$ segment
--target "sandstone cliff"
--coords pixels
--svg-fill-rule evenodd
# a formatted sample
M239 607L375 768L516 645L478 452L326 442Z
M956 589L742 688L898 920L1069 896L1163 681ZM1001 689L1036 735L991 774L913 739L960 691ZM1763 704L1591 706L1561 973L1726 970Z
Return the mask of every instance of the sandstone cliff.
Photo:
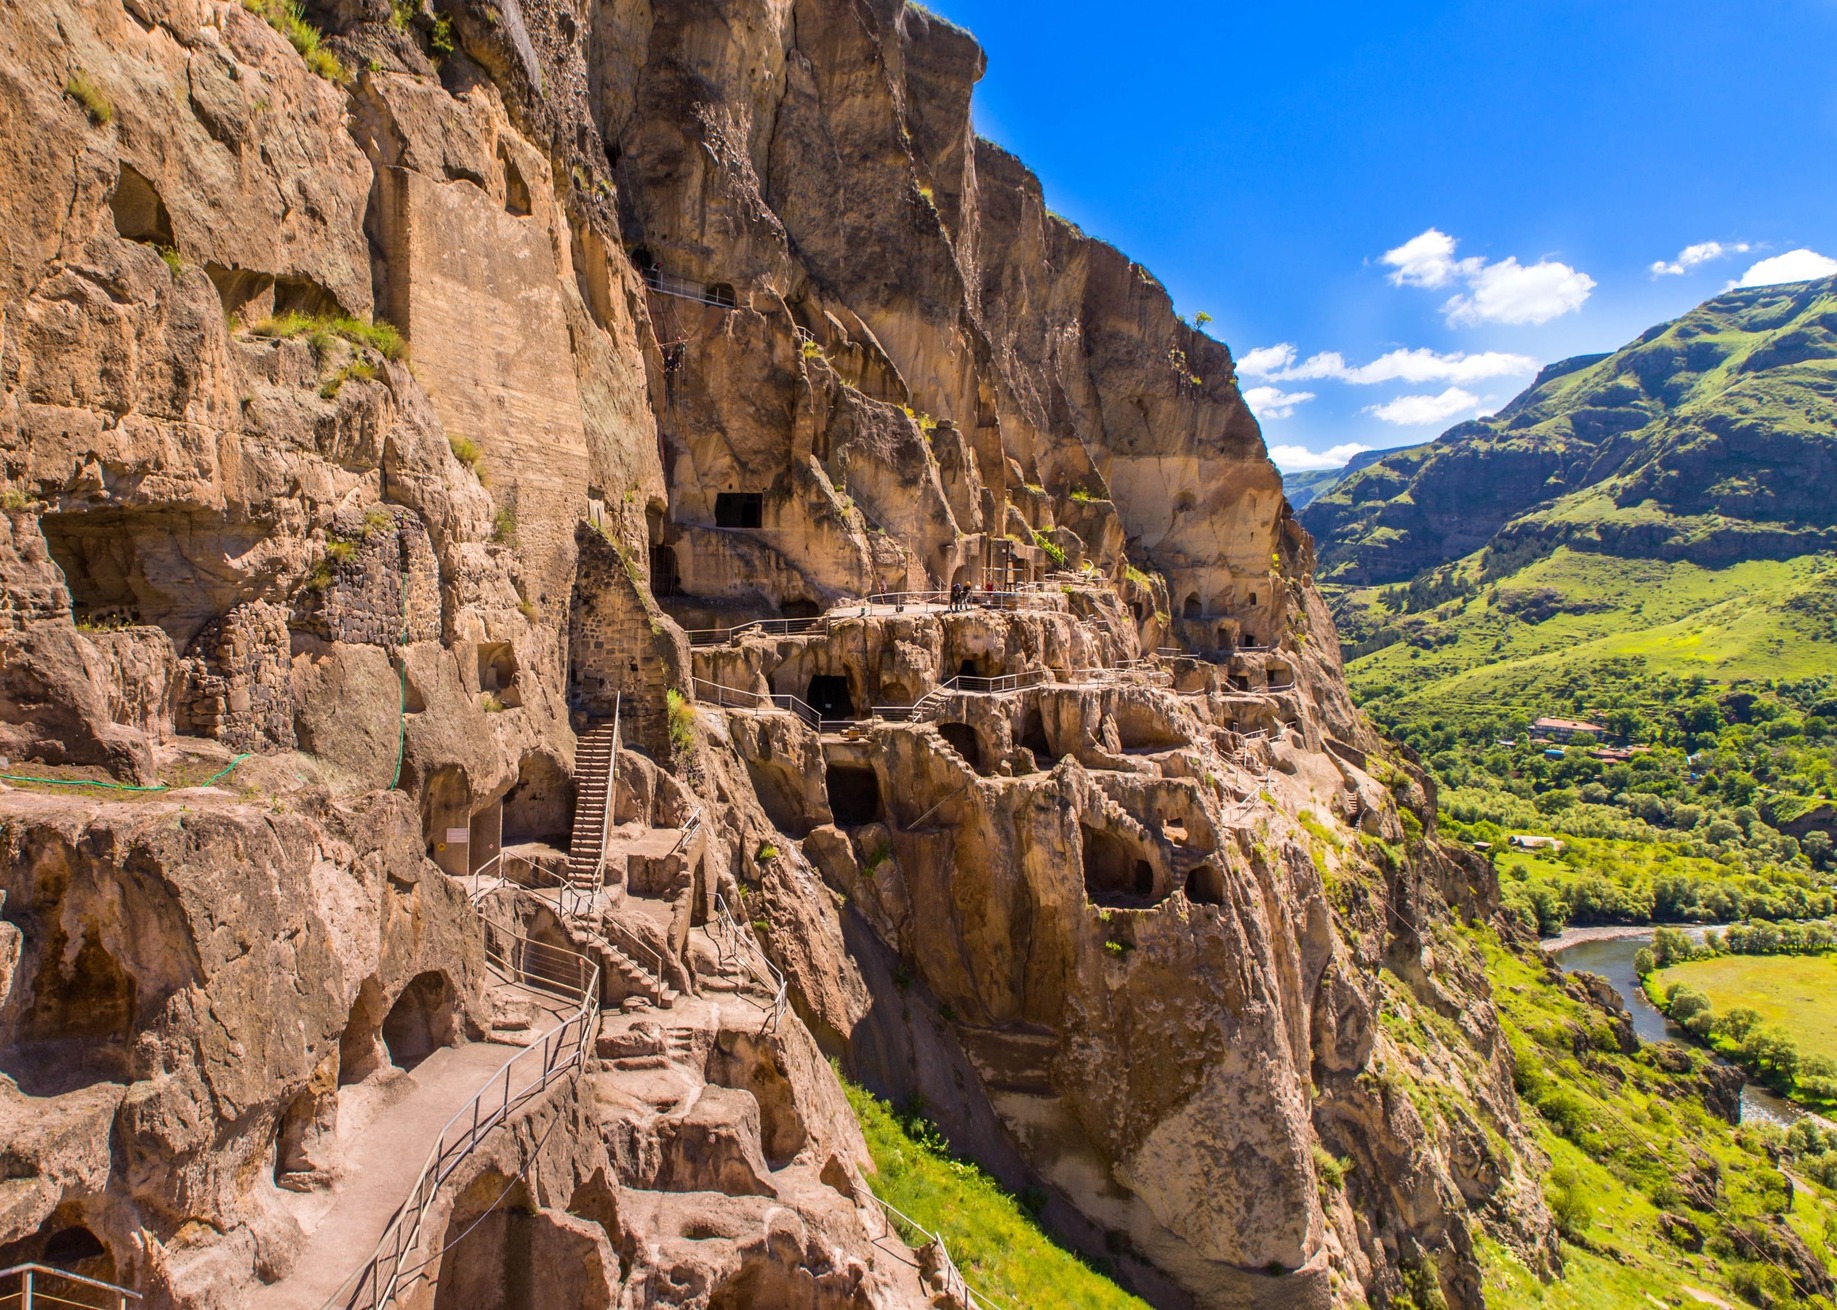
M909 1306L966 1302L949 1260L875 1208L861 1140L823 1055L885 1094L922 1096L960 1149L1046 1199L1045 1220L1162 1306L1353 1305L1435 1285L1452 1304L1479 1305L1478 1230L1547 1268L1555 1248L1486 985L1457 923L1497 909L1489 875L1436 847L1427 784L1351 708L1312 564L1222 346L1182 323L1151 274L1048 213L1035 178L971 130L974 40L900 0L322 0L301 16L263 0L57 0L0 10L5 239L0 248L0 753L7 757L0 915L0 1061L9 1122L0 1262L73 1253L158 1306L311 1305L369 1250L354 1198L381 1125L550 1022L532 957L582 960L598 980L583 1067L535 1094L436 1191L403 1305ZM938 601L954 583L979 589L967 612Z

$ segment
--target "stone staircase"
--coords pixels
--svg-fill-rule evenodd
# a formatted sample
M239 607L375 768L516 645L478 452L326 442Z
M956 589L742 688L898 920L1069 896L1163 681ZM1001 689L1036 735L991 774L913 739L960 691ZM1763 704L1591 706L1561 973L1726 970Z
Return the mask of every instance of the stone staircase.
M680 994L656 969L647 967L638 962L628 950L601 934L595 934L592 939L594 951L599 955L602 968L622 981L628 996L625 1009L653 1007L664 1010L674 1009ZM634 1007L631 1003L634 997L643 1003Z
M577 795L568 859L567 879L571 889L591 895L600 890L606 833L611 816L617 747L617 721L595 727L579 739L576 752L575 772Z

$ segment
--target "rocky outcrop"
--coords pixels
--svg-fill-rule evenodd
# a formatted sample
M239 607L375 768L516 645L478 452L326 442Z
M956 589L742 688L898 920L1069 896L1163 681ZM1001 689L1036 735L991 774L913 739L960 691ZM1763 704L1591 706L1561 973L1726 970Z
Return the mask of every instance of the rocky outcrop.
M303 18L226 0L56 0L0 12L5 242L0 248L0 815L10 852L0 906L0 1069L10 1106L0 1256L38 1256L81 1229L96 1271L174 1307L286 1303L345 1207L346 1156L370 1124L478 1060L543 1032L539 1006L474 905L512 902L523 946L596 966L592 1055L477 1143L426 1212L424 1236L474 1234L412 1294L430 1305L490 1304L494 1287L570 1305L961 1305L961 1282L940 1247L909 1257L867 1192L865 1149L825 1056L884 1094L922 1095L958 1147L1044 1200L1044 1221L1162 1305L1356 1305L1432 1279L1456 1305L1480 1303L1473 1221L1543 1269L1555 1250L1482 974L1441 921L1496 908L1488 873L1439 853L1424 780L1386 752L1348 700L1308 538L1290 515L1223 346L1182 322L1150 273L1046 211L1037 179L969 126L982 53L969 36L907 3L308 3ZM1378 1013L1421 1017L1406 1041Z

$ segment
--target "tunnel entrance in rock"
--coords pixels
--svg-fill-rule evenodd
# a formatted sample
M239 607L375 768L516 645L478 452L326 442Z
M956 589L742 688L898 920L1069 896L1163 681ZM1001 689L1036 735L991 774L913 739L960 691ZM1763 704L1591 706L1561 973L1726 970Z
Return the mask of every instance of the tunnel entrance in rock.
M1145 860L1139 858L1130 844L1107 830L1081 824L1085 889L1089 899L1098 905L1131 906L1147 903L1154 895L1154 876L1152 866Z
M1182 617L1186 619L1197 619L1203 617L1203 606L1197 593L1191 593L1185 599L1182 610Z
M122 163L110 204L116 231L126 239L170 248L176 245L170 215L157 190L147 178L128 164Z
M978 734L972 726L966 723L951 722L939 724L940 735L977 773L986 773Z
M403 991L382 1022L381 1033L391 1063L404 1070L412 1070L440 1047L455 1044L458 1035L457 1000L452 983L442 971L428 971L416 976Z
M564 850L570 839L575 798L575 784L557 760L543 751L524 754L519 766L518 781L505 797L503 812L503 843L541 842Z
M857 712L847 678L833 675L815 675L809 681L804 698L823 720L853 720Z
M831 810L837 824L844 827L853 827L881 821L884 809L878 776L873 769L857 765L831 764L826 769L826 786Z
M822 613L822 608L817 602L807 599L786 600L780 607L780 612L783 617L789 619L811 619L819 617Z
M713 283L707 287L707 298L710 303L718 307L731 309L737 306L737 300L735 289L731 284L721 283Z
M1225 889L1222 875L1218 868L1210 864L1202 864L1190 870L1186 876L1184 889L1188 900L1193 903L1223 907L1225 901Z
M737 529L759 529L763 522L763 493L722 492L717 494L715 501L715 523L717 527Z

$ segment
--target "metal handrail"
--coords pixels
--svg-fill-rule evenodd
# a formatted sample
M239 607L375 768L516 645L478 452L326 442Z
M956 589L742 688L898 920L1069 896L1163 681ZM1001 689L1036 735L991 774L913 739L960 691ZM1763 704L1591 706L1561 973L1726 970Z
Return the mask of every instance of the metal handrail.
M36 1281L39 1276L58 1279L105 1292L114 1298L116 1310L125 1310L128 1300L141 1301L142 1295L123 1287L40 1263L30 1262L0 1270L0 1281L17 1276L19 1280L19 1291L0 1297L0 1302L13 1301L28 1310L41 1303L76 1306L81 1310L100 1310L83 1302L74 1302L36 1291Z
M766 976L762 978L754 971L755 981L761 982L773 993L772 1014L760 1031L775 1031L787 1005L788 995L788 980L755 940L759 960L764 964ZM717 916L728 932L735 962L753 963L740 946L742 934L721 893L715 892L714 903Z
M802 618L758 619L729 627L685 630L692 648L726 644L741 635L752 632L768 635L799 635L820 626L826 626L830 618L829 614Z
M796 696L776 693L764 693L719 684L696 676L692 680L697 697L710 699L717 707L746 708L779 708L795 714L811 726L820 730L825 721L816 709Z
M642 280L649 289L675 297L693 300L706 305L730 310L737 307L736 297L723 298L712 294L709 285L676 275L667 274L653 268L641 269Z
M407 1198L376 1243L371 1256L326 1302L323 1310L380 1310L396 1303L407 1282L425 1278L426 1263L412 1270L404 1268L419 1246L423 1226L442 1185L489 1134L556 1081L577 1075L593 1046L588 1029L598 1023L599 967L587 957L518 935L486 919L485 949L488 964L511 982L574 1000L575 1010L542 1035L540 1042L519 1050L444 1124ZM571 962L575 976L571 985L565 977ZM503 939L494 946L493 928Z
M957 1299L979 1310L1007 1310L1005 1304L972 1287L963 1276L941 1234L932 1232L869 1189L869 1194L882 1214L888 1231L894 1233L906 1246L916 1246L897 1226L902 1225L926 1240L918 1245L935 1245L943 1263L947 1291L957 1294ZM881 1238L870 1239L879 1250L888 1251L881 1243L885 1233Z
M613 821L617 798L617 769L618 765L620 712L622 705L622 691L615 694L615 707L607 769L606 788L597 856L593 877L594 887L603 886L607 840Z

